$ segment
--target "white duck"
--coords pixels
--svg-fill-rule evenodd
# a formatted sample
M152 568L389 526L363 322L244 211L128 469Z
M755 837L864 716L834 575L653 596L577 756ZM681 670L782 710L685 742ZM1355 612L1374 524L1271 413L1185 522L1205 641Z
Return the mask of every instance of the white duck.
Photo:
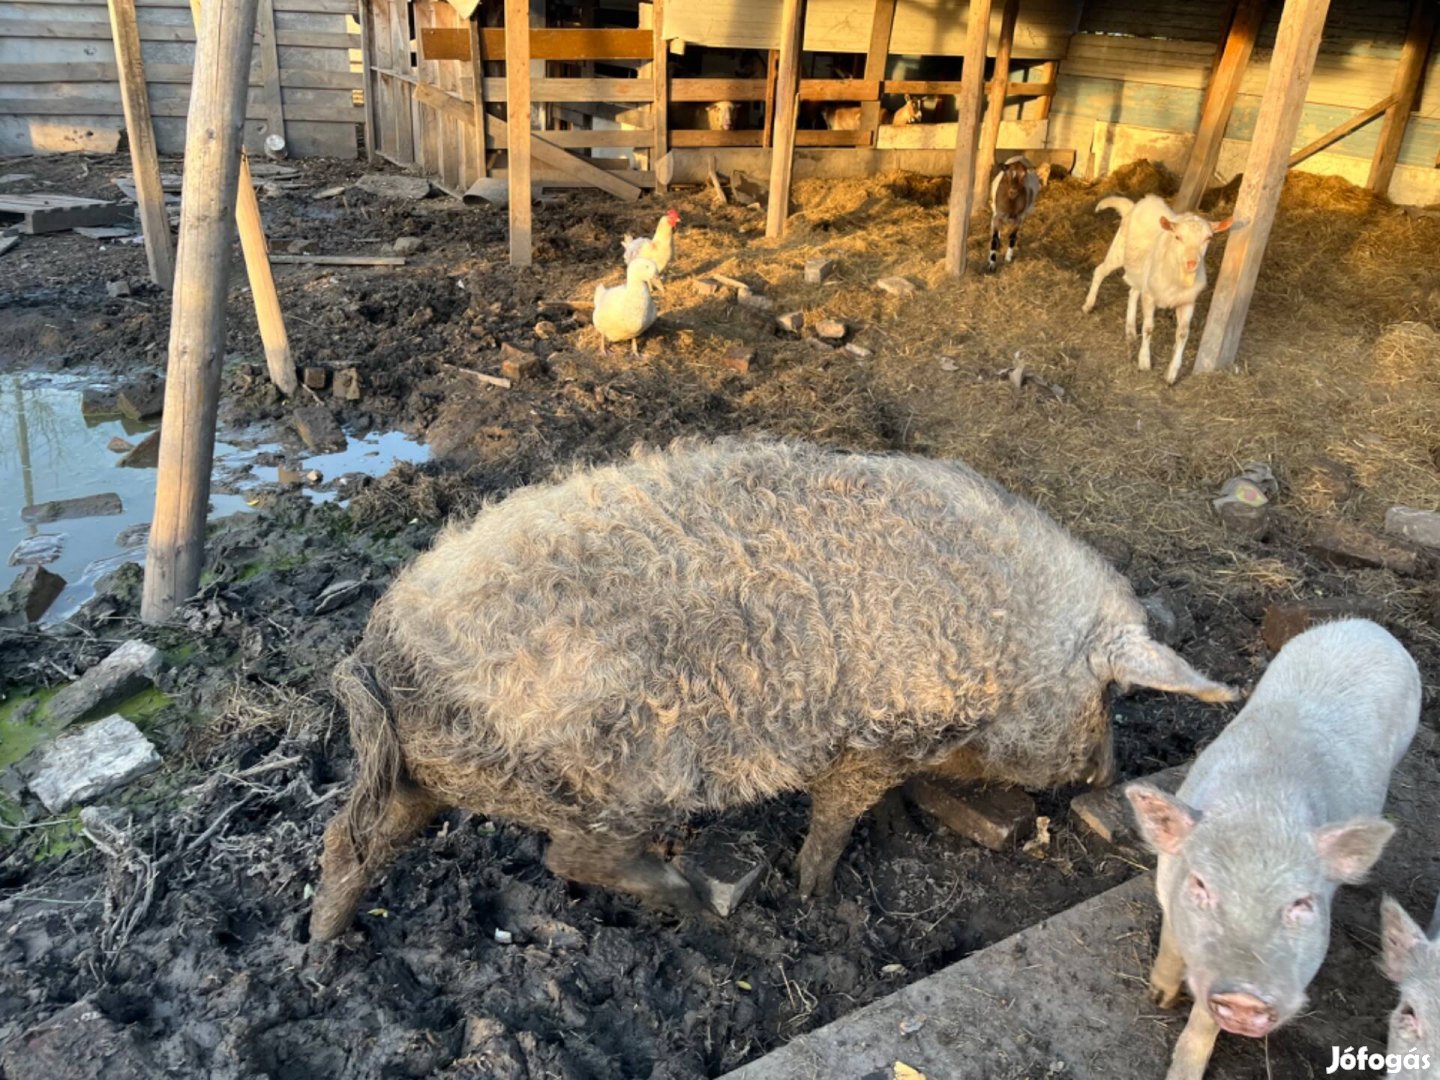
M632 354L639 355L638 339L657 319L657 310L649 288L658 273L655 263L648 258L638 257L628 263L626 284L612 287L597 284L592 321L602 340L602 353L611 343L630 341Z

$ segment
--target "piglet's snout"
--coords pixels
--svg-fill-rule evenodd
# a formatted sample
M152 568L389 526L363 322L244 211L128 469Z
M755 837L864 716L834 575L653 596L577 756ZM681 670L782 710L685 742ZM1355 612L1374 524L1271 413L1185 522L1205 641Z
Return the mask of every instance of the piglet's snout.
M1214 992L1209 995L1208 1006L1217 1023L1227 1032L1248 1037L1262 1037L1276 1027L1278 1019L1276 1008L1253 993L1238 990L1227 992Z

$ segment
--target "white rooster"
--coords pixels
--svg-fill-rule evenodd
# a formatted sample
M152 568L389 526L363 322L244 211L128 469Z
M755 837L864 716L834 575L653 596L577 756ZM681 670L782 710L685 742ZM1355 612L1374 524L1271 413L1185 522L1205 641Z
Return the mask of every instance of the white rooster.
M606 351L611 343L630 341L632 354L639 355L638 339L657 319L657 310L649 288L659 272L654 261L646 257L636 257L628 263L625 284L606 288L603 284L596 287L592 320L594 326L601 336L602 352Z
M672 208L660 219L653 237L637 237L625 233L623 241L624 260L627 265L642 257L650 260L656 267L656 282L663 292L663 283L660 279L674 258L674 230L681 220L678 212Z

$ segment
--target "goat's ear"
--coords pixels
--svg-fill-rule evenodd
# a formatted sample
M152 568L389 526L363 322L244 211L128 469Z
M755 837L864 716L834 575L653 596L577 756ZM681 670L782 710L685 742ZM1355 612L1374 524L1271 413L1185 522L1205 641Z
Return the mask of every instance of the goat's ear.
M1167 231L1173 231L1174 223L1168 217L1161 216L1159 222L1162 228Z
M1212 233L1216 234L1223 233L1231 229L1234 224L1234 217L1228 217L1220 221L1212 223Z

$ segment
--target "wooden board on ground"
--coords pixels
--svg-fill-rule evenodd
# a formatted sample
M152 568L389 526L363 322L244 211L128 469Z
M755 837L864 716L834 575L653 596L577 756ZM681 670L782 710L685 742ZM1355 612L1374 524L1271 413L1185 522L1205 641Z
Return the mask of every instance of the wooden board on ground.
M133 220L133 208L121 204L86 198L54 194L0 194L0 219L19 216L21 232L35 234L62 231L78 226L112 225Z

